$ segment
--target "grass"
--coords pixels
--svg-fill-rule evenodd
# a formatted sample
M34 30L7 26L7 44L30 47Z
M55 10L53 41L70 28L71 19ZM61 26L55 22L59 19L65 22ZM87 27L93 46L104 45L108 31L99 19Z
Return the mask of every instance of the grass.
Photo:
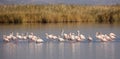
M120 22L120 5L108 6L101 5L100 7L100 5L98 6L99 5L93 6L77 5L72 5L58 4L54 5L50 4L52 5L0 5L0 23L49 23L53 22L54 23L63 22L67 23L68 22L97 22L101 23L105 22L109 23L110 21L110 23L115 22Z

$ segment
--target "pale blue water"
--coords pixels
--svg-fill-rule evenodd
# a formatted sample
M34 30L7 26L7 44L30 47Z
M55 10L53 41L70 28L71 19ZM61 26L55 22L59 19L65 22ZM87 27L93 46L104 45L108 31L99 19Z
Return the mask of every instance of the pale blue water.
M52 24L25 24L11 25L0 25L0 59L119 59L120 57L120 24L94 24L82 23L84 24L76 23L67 23L69 24L59 23L55 24L51 23ZM61 31L61 29L64 29L65 33L74 32L75 34L77 30L80 30L81 33L87 36L88 35L90 34L93 37L94 41L90 42L87 41L87 40L83 42L72 42L66 41L68 42L49 41L45 38L45 33L53 34L56 35L60 35ZM3 42L2 37L3 34L9 34L10 32L14 32L14 33L18 32L20 33L24 33L28 32L28 33L32 32L35 33L36 36L40 36L46 42L42 43L39 43L39 44L32 42L23 41L15 42L11 42L7 43ZM117 36L117 38L112 42L104 42L96 41L97 39L95 37L95 32L99 31L98 32L107 33L114 32Z
M76 4L89 5L111 5L120 4L120 0L0 0L0 4L57 4L61 3L66 4Z

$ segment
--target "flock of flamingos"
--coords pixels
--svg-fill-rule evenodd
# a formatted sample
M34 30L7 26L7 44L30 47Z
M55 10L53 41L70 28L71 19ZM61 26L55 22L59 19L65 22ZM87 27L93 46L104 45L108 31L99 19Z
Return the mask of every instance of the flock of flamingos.
M71 41L80 42L85 40L86 39L90 41L93 41L93 38L89 35L90 36L86 36L82 34L81 34L79 30L78 29L77 34L73 33L69 33L69 34L64 33L64 30L62 30L61 35L56 36L56 35L45 33L46 37L46 39L51 40L57 40L61 42L67 41ZM43 39L35 35L33 34L35 33L28 33L22 34L18 33L14 34L12 31L9 35L3 35L3 41L8 42L14 41L25 40L32 41L38 43L46 42L43 40ZM100 32L96 32L96 35L95 35L98 40L102 42L112 41L115 40L116 36L116 34L112 33L107 34L103 34Z

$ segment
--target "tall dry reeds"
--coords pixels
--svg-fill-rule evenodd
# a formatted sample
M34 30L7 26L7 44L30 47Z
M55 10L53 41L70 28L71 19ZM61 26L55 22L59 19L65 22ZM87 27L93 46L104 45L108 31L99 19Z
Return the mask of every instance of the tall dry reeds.
M120 22L120 7L119 5L111 6L94 6L72 5L59 4L57 5L0 5L0 23L48 23L52 22L56 23L61 22L101 22L99 23L106 22Z

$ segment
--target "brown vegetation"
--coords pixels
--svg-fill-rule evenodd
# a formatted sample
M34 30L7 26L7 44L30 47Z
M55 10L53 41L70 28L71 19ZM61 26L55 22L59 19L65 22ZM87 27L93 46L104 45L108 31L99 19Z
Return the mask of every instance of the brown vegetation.
M0 5L0 23L34 23L32 22L37 23L47 23L54 22L52 23L65 22L101 22L99 23L104 22L120 22L120 7L119 5L113 6L87 6L75 5L71 5L60 4L56 5Z

